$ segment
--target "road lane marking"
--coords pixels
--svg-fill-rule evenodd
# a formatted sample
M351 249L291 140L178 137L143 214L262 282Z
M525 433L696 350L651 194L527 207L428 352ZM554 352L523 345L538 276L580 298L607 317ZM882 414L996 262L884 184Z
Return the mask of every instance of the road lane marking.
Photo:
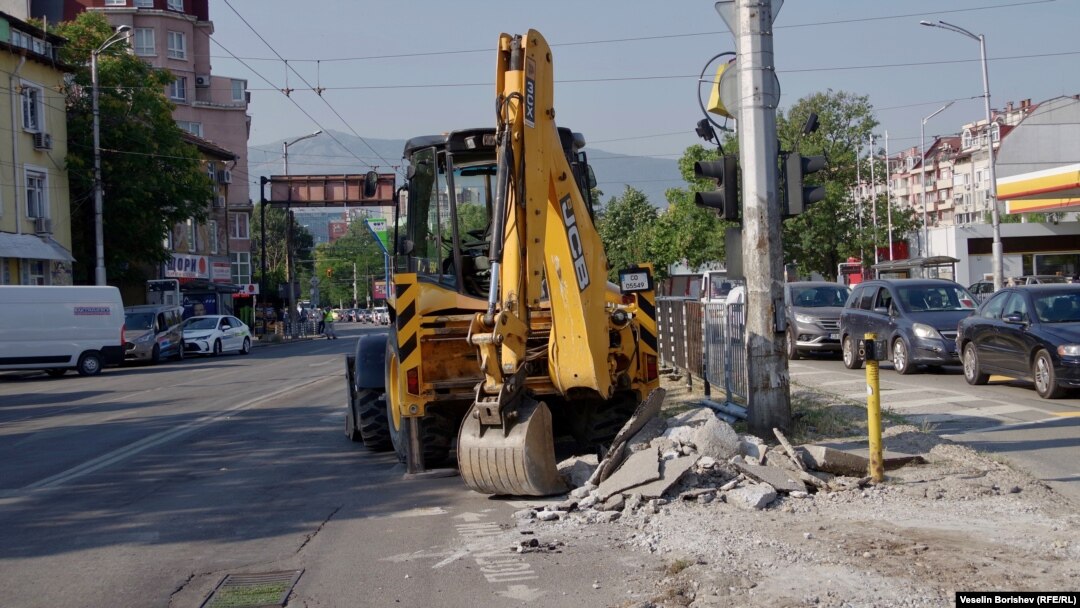
M1062 412L1050 413L1054 416L1066 418L1073 417L1080 417L1080 411L1073 411L1069 412Z
M894 411L899 410L904 410L931 405L947 405L951 404L975 401L986 401L982 397L970 395L966 396L962 395L951 395L931 398L902 401L892 401L888 403L882 403L882 406Z
M1028 410L1027 406L1013 405L1000 405L996 406L957 409L945 413L949 414L964 416L999 416Z
M45 489L54 488L130 458L142 452L184 435L243 410L259 405L267 401L323 381L328 378L317 378L298 385L288 387L256 397L211 415L207 415L169 430L158 433L83 463L65 471L30 484L7 494L8 495Z
M823 374L835 375L835 372L830 370L819 370L817 371L795 371L793 372L789 371L789 376L800 378L805 376L818 375L825 375Z

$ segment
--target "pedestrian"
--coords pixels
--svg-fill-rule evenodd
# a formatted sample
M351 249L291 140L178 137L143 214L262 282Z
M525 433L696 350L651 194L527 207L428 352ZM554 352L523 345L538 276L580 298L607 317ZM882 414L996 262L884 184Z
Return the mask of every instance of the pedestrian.
M321 335L325 335L325 313L316 315L318 319L318 325L317 334ZM315 311L320 312L318 308L316 308Z
M325 331L327 339L337 339L336 333L334 327L334 313L328 306L325 311L324 321L325 327Z

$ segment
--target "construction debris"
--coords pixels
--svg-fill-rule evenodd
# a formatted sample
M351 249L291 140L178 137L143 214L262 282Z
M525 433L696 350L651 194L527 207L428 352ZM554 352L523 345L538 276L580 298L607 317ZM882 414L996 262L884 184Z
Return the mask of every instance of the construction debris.
M757 481L768 484L778 491L787 492L792 492L796 491L803 492L807 490L805 483L791 475L785 470L775 467L747 464L736 462L732 465L748 477Z
M726 494L726 501L731 504L737 507L749 510L759 510L763 509L777 498L777 492L771 485L764 483L759 483L737 488L730 491Z
M802 471L806 471L807 467L800 454L796 452L781 430L777 428L773 428L774 434L782 446L784 450L798 468Z
M666 390L662 388L656 388L637 407L631 417L618 432L613 440L607 456L599 465L588 481L593 484L598 485L612 474L621 464L627 453L627 443L651 420L657 416L666 394Z
M660 463L655 450L644 450L630 455L619 469L607 479L601 482L597 491L599 499L606 500L609 496L661 478Z
M558 463L557 467L560 474L571 488L578 488L586 484L597 468L599 463L596 455L592 454L571 458Z

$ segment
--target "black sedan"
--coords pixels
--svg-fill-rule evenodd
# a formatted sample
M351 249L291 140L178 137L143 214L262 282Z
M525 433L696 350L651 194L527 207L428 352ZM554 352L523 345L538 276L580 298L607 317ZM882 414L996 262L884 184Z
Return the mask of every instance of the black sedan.
M1015 378L1032 380L1040 398L1060 398L1067 389L1080 387L1080 284L1012 286L1001 290L980 306L977 313L959 322L956 346L962 354L965 379L971 384L985 384L993 373Z

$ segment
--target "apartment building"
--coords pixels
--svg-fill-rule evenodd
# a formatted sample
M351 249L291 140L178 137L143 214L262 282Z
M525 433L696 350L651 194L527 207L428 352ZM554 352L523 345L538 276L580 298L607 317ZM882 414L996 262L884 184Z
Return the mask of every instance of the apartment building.
M0 132L0 284L71 285L72 272L70 202L66 164L67 148L67 123L63 87L66 68L56 60L56 50L65 39L47 33L25 21L25 2L4 2L4 8L18 12L18 16L0 11L0 81L8 91L0 94L0 124L6 125Z
M165 93L176 107L172 115L180 127L198 138L235 155L235 160L222 162L220 175L231 183L234 179L241 185L248 181L248 156L247 147L251 118L247 113L250 99L246 80L213 74L210 37L215 31L209 15L209 0L30 0L33 16L53 21L74 19L81 11L92 10L103 12L113 26L127 25L133 29L129 42L133 52L155 67L170 70L177 78ZM226 189L227 224L227 247L234 285L250 283L250 216L252 208L248 187L235 187Z

